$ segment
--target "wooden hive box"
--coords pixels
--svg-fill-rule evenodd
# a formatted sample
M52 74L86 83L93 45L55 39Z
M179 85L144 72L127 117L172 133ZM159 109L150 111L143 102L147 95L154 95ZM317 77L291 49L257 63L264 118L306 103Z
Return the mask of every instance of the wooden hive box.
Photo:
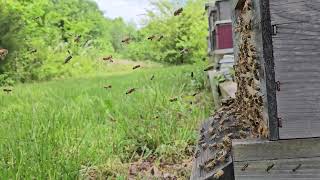
M239 55L245 53L246 49L241 49L241 43L248 40L243 38L239 25L244 22L244 28L250 31L250 39L256 50L256 57L259 68L261 91L263 98L263 115L268 127L268 140L239 140L233 141L233 156L235 179L239 180L280 179L320 179L320 108L320 90L320 30L320 0L232 0L232 18L234 37L235 59L237 63Z

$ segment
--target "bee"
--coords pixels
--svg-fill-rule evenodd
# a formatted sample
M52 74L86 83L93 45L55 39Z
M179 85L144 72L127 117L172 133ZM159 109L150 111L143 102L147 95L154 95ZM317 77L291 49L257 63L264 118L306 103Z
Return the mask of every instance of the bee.
M158 41L160 41L165 37L162 35L160 35L158 39Z
M66 64L73 58L71 54L73 54L69 51L71 50L68 50L69 56L66 57L64 63L65 64Z
M124 43L129 44L131 40L131 39L132 38L128 37L124 39L120 42Z
M37 52L37 49L30 49L30 53L32 53L32 54Z
M200 156L200 152L201 153L199 149L195 152L194 157L197 158Z
M126 92L126 95L128 95L136 91L136 89L134 88L130 89Z
M203 149L204 150L208 148L208 144L207 143L203 143L201 146Z
M67 56L64 62L64 64L66 64L73 58L72 55L68 55L70 56Z
M185 48L180 51L181 56L183 54L187 54L189 51L189 49Z
M198 95L200 93L198 92L194 93L191 95L194 97Z
M206 71L213 70L214 68L214 66L209 66L203 70Z
M112 122L116 122L116 120L111 116L109 116L109 120Z
M150 79L151 81L154 80L155 76L156 75L152 75L152 77Z
M183 12L183 8L181 8L177 9L174 13L174 16L178 16Z
M205 164L205 165L204 169L207 171L209 171L215 168L217 164L217 161L215 159L212 159L208 160Z
M218 143L214 143L209 145L209 149L213 150L217 148L218 145L216 144Z
M204 133L205 132L205 128L203 126L200 130L200 133Z
M108 61L112 61L113 57L111 54L110 56L102 58L104 59L102 60Z
M150 36L147 38L147 39L151 41L153 41L156 36L154 35Z
M0 60L4 60L7 55L9 51L6 49L0 49Z
M132 68L134 70L141 67L140 65L137 65Z
M215 134L214 130L216 130L214 128L210 127L207 132L208 135L210 136Z
M7 94L13 91L12 89L8 88L3 88L3 91L7 93Z
M179 99L176 97L169 99L170 102L175 102Z
M268 172L273 168L275 164L272 164L268 166L266 170L266 172L270 173Z
M251 10L252 6L252 1L250 0L246 0L244 6L243 5L243 10L247 11L250 10Z
M302 164L299 164L298 166L291 170L294 172L296 172L300 167L301 169Z
M79 43L80 42L80 38L83 36L79 35L75 37L74 42Z
M224 171L222 170L220 170L216 172L214 176L215 179L219 179L224 175Z
M194 78L194 72L191 72L191 78Z
M241 171L244 171L248 168L249 164L248 163L244 165L241 169Z
M106 89L111 89L112 87L112 85L108 85L103 87Z

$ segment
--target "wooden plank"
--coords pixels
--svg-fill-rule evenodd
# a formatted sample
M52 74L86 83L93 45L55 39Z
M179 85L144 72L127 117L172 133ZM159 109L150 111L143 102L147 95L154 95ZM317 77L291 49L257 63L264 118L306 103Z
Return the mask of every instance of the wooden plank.
M262 92L265 96L264 97L264 103L265 119L267 119L269 126L270 140L279 140L279 134L277 114L277 103L276 96L274 62L273 54L272 33L271 19L270 15L269 6L269 0L253 0L253 9L255 9L253 16L258 18L256 19L261 19L260 24L257 24L254 29L255 36L254 37L255 43L256 45L258 58L260 59L261 68L260 73L261 77L260 81L261 81Z
M301 179L316 180L320 179L320 157L313 158L308 158L286 159L275 160L259 161L249 161L237 162L234 164L235 168L235 179L238 180L284 180ZM274 166L267 173L266 169L274 164Z
M214 153L208 148L204 150L198 145L198 146L195 151L199 151L199 155L198 157L194 159L193 164L192 171L190 179L193 180L206 180L213 179L213 177L216 172L217 171L212 171L208 172L201 168L199 167L202 165L210 159L212 159L214 155ZM228 163L222 166L216 168L221 169L223 169L224 173L224 175L218 180L232 180L234 179L233 166L232 159L230 156L229 159ZM207 131L213 122L213 119L209 119L202 124L201 129L203 128L206 132ZM206 137L204 140L208 145L213 144L214 142L210 137Z
M282 159L305 158L320 157L320 138L310 138L308 139L301 139L283 140L275 141L253 140L234 140L232 149L233 157L234 162L249 161L272 160Z
M278 111L278 115L282 120L283 127L279 129L279 135L280 139L302 138L315 137L320 137L320 102L319 83L320 75L319 71L320 67L320 63L319 59L320 55L319 48L320 50L320 22L318 17L320 16L320 0L300 1L297 0L286 3L282 1L274 0L270 0L272 22L277 25L277 34L273 37L274 55L276 79L281 85L281 90L277 93Z

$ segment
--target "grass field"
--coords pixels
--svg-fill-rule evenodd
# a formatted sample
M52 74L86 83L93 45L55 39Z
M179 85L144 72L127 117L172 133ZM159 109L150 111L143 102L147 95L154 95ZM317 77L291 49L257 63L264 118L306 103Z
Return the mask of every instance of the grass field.
M0 92L0 179L78 179L82 170L91 166L104 177L117 177L117 179L127 179L129 164L153 156L159 161L178 163L190 157L191 149L197 137L197 130L199 123L207 117L213 108L210 94L203 89L203 73L198 66L182 66L176 67L131 70L121 74L63 80L30 84L23 84L15 86L12 93ZM132 94L126 95L128 89L137 88ZM202 91L197 96L191 96L201 89ZM112 85L111 89L104 89L105 85ZM190 75L192 71L196 73L193 79ZM154 75L154 80L149 79Z

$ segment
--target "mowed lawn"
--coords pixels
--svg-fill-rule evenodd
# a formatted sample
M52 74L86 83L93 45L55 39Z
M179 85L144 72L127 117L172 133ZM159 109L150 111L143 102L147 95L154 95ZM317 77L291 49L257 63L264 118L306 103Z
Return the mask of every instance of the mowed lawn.
M204 73L199 66L181 66L175 67L131 70L122 74L54 81L39 83L16 85L12 93L0 92L0 179L74 179L79 178L81 169L85 167L95 167L103 169L106 176L111 175L126 178L128 171L128 164L149 156L155 156L161 160L178 162L189 157L188 149L193 146L197 138L198 125L207 117L213 109L210 93L202 89L200 93L194 96L203 84ZM137 88L133 93L126 95L127 90ZM113 87L108 89L103 88L110 85ZM191 72L194 72L194 78L191 77ZM150 79L154 74L154 80Z

